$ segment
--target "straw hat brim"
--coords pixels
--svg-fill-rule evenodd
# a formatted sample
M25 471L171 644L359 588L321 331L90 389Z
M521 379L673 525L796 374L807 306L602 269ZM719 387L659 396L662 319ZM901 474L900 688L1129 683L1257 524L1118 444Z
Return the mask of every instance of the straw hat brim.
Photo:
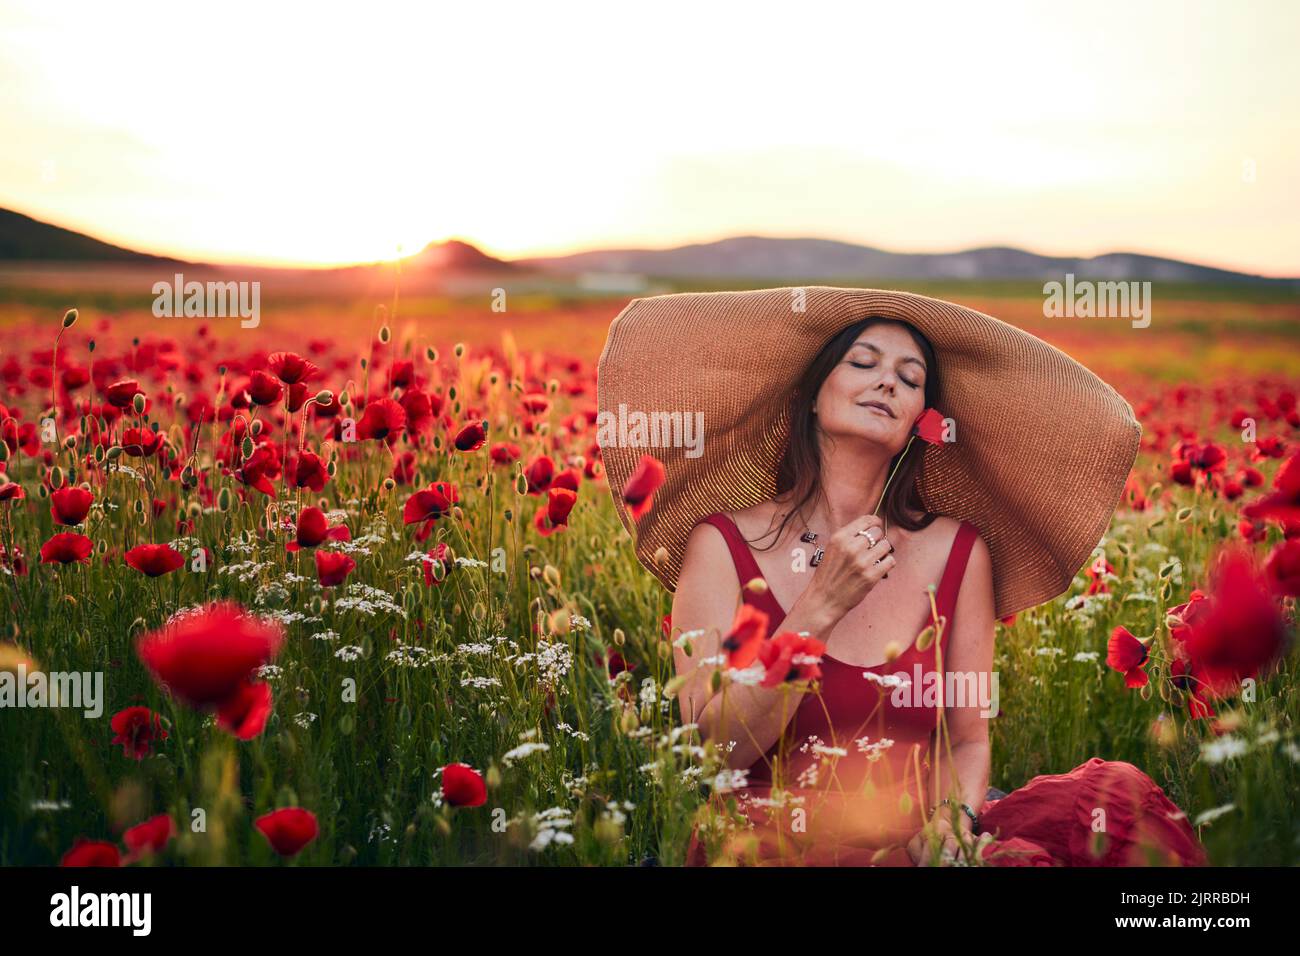
M952 303L905 292L827 287L799 287L711 293L683 293L635 299L612 321L597 371L597 411L614 419L638 411L703 415L703 443L698 458L682 447L645 447L626 441L601 441L603 463L620 520L634 538L638 560L673 592L691 530L704 514L746 508L775 496L778 466L787 445L792 388L824 344L839 331L870 315L898 319L915 325L935 347L940 373L939 411L956 422L956 441L933 445L917 442L909 454L924 453L918 487L927 511L974 523L989 548L993 565L995 613L1000 618L1051 599L1066 590L1105 533L1137 454L1142 430L1128 402L1088 369L1041 339L1000 320ZM645 453L660 459L666 474L649 510L634 521L620 493Z

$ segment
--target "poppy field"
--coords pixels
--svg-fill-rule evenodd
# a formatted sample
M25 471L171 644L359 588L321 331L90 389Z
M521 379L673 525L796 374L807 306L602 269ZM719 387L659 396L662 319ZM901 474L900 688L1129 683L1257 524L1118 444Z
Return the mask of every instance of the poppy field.
M504 316L467 302L415 301L373 312L324 305L273 307L257 330L219 319L154 321L145 310L82 305L0 301L0 745L0 865L681 865L695 822L708 819L720 841L739 824L725 797L735 778L677 710L674 649L690 639L664 627L672 599L638 563L610 495L653 509L657 462L649 457L629 488L608 488L596 435L596 363L607 326L628 300L535 297ZM977 288L931 291L1027 327L1097 371L1128 399L1144 429L1140 453L1108 532L1065 596L997 623L1001 710L993 725L992 785L1007 791L1095 756L1140 766L1190 818L1214 866L1300 863L1300 697L1296 694L1295 599L1300 593L1300 385L1295 300L1188 294L1168 304L1150 330L1046 323L1033 297ZM57 706L25 679L40 674L101 675L99 706Z

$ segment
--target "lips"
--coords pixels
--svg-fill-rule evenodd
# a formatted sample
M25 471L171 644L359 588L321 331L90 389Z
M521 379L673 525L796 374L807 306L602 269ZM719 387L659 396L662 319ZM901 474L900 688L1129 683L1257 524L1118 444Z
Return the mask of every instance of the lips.
M892 418L897 417L890 407L883 403L876 401L870 401L859 404L863 407L872 408L877 408L883 411Z

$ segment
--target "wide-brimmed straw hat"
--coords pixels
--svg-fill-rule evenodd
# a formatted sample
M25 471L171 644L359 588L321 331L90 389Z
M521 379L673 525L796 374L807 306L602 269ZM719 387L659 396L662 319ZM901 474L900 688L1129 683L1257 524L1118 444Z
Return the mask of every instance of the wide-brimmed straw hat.
M607 477L620 518L634 538L638 560L671 591L675 589L687 539L698 519L714 511L735 511L774 497L780 461L787 447L793 387L829 338L870 315L905 321L923 333L935 348L939 369L938 411L956 421L956 441L933 445L917 441L908 454L924 454L918 489L927 511L974 523L990 550L994 573L995 613L1000 618L1051 599L1067 589L1104 534L1136 457L1142 431L1128 402L1087 368L1038 338L988 315L948 302L905 292L804 286L732 292L674 294L635 299L612 321L597 372L599 421L620 421L619 440L601 442ZM635 412L704 416L701 448L649 447L621 439ZM645 453L657 457L666 475L648 510L634 520L620 493Z

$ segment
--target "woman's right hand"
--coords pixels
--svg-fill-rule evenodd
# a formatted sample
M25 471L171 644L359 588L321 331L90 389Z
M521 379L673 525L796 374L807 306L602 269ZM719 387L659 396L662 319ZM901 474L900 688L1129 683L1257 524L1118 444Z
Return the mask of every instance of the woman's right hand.
M862 515L833 533L824 548L824 555L806 592L837 621L860 603L896 563L892 553L893 547L884 535L882 519L876 515Z

